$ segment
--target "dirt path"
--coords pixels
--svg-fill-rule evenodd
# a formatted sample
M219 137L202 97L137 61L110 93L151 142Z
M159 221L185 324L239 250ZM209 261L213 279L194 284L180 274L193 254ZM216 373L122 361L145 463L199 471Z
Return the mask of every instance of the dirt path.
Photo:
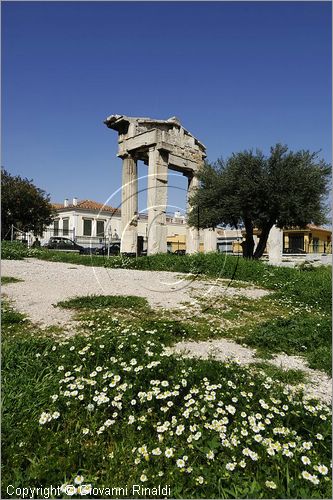
M182 275L178 273L155 271L143 271L124 269L109 269L101 267L94 267L57 262L51 262L33 259L23 260L6 260L2 262L2 275L15 277L24 280L21 282L5 285L2 290L14 303L18 310L27 314L32 321L42 326L64 325L73 317L70 311L54 307L59 302L76 296L95 295L134 295L146 298L152 307L162 307L166 309L182 309L187 310L191 306L195 312L197 301L192 297L199 296L201 300L211 300L215 296L243 296L251 298L257 298L267 295L267 291L255 287L241 288L233 288L228 286L228 281L224 284L217 281L197 280L189 280L187 275Z

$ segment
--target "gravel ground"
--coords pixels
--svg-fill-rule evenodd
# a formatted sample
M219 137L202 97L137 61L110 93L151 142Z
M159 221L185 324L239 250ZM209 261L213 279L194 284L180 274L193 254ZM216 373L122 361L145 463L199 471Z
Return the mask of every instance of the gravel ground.
M27 314L33 322L46 326L55 325L66 325L73 315L70 311L53 307L59 302L76 296L95 295L133 295L145 297L152 307L162 307L168 309L181 309L187 310L191 304L194 311L197 303L193 295L208 302L216 296L244 296L252 298L257 298L267 295L267 291L255 287L243 288L233 288L217 281L209 281L189 280L187 275L170 272L130 270L126 269L109 269L102 267L96 267L70 264L61 262L51 262L33 259L23 260L3 260L2 265L2 275L20 278L22 282L5 285L3 291L14 303L18 310Z
M147 298L150 305L155 308L177 309L198 310L194 296L208 302L216 296L245 296L251 298L259 298L267 294L267 291L255 287L241 288L228 287L228 283L223 284L220 280L212 281L194 279L189 281L188 276L170 272L129 270L125 269L110 269L69 264L60 262L51 262L34 259L26 259L21 261L9 260L2 261L2 275L20 278L22 282L4 285L2 292L10 298L18 310L28 315L31 320L42 327L56 325L61 326L68 331L74 328L71 322L73 314L70 310L53 307L57 302L77 296L92 295L134 295ZM206 342L185 342L174 345L173 351L187 356L205 358L212 357L219 360L236 359L242 364L248 364L258 361L253 350L242 346L230 340L220 339ZM309 369L302 358L284 355L279 355L268 361L285 369L299 369L305 371L309 377L310 383L306 385L306 393L328 401L332 399L332 381L322 372Z

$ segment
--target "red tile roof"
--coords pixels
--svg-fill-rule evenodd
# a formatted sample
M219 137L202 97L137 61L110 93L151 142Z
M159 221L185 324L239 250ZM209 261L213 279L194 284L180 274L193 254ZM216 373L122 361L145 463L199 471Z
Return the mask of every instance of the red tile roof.
M98 211L117 213L121 214L120 213L120 209L91 200L80 200L82 201L78 201L76 205L70 204L70 202L66 208L64 204L54 203L52 204L53 206L56 210L73 209L80 209Z
M331 233L332 231L332 229L330 228L328 228L317 226L313 224L308 224L307 227L308 228L311 230L320 230L325 231Z

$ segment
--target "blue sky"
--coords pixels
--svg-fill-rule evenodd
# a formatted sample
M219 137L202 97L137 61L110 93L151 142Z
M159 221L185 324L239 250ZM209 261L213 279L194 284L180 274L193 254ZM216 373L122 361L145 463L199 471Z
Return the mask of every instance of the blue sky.
M277 142L287 143L291 149L321 150L321 157L331 162L331 3L315 2L27 2L2 2L2 125L2 165L12 173L33 179L35 184L49 192L53 201L61 201L66 197L88 198L104 202L121 186L121 160L116 158L117 136L102 123L109 114L122 114L166 119L174 115L180 118L184 126L205 144L210 162L244 149L258 147L266 152ZM171 177L168 204L185 208L185 177ZM121 201L117 193L109 202L115 206ZM146 175L147 167L140 164L139 175ZM140 196L140 209L145 207L145 196ZM140 181L140 187L145 188L145 181Z

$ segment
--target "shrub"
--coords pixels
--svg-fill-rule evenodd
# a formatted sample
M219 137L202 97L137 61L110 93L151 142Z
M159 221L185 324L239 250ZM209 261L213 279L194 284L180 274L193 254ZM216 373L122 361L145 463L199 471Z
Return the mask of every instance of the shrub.
M17 241L12 242L6 241L2 241L2 252L1 250L2 259L19 260L21 260L28 255L28 250L27 246Z

